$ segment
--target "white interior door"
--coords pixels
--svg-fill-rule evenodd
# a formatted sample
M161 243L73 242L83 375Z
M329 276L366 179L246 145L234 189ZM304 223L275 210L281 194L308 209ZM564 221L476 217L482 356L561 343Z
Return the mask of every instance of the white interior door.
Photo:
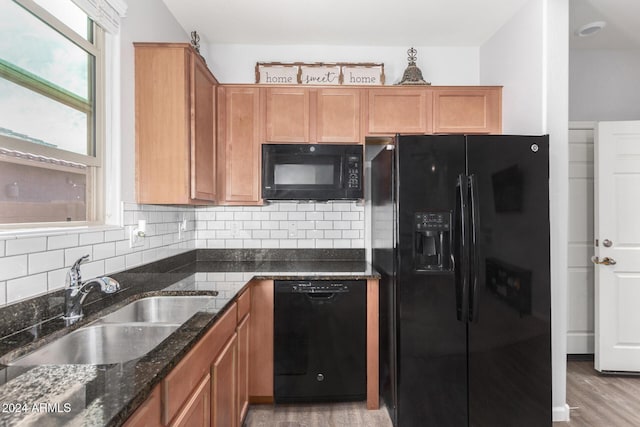
M640 121L622 122L600 122L597 127L595 141L595 237L596 241L594 261L595 266L595 368L600 371L640 371Z

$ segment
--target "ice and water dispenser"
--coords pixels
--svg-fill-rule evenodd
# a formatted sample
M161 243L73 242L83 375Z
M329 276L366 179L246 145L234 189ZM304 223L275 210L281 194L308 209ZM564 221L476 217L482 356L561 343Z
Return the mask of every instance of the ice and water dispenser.
M414 213L414 269L417 271L450 271L452 268L451 251L451 220L452 214L448 211L441 211L439 212L418 212Z

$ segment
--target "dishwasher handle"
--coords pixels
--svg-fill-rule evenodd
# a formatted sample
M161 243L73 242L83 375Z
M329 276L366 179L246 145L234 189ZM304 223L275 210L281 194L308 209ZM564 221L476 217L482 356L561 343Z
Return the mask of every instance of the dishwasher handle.
M327 301L332 299L336 296L336 292L307 292L305 293L304 293L308 299L312 300L321 301Z

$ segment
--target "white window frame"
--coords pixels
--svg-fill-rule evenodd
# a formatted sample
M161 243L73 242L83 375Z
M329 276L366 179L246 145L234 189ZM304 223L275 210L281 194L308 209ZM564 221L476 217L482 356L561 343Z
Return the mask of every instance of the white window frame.
M100 225L105 223L105 146L105 112L106 108L105 97L105 83L106 33L100 26L93 22L93 43L89 42L53 15L32 0L13 0L19 5L35 15L34 19L40 18L58 32L83 49L95 58L95 103L94 122L95 130L94 153L86 155L36 144L8 136L0 135L0 146L8 149L87 165L87 186L86 203L87 221L62 221L38 223L26 223L0 224L0 229L23 229L31 231L35 229L58 227L63 228L83 226ZM25 86L29 89L42 94L60 102L57 98ZM114 215L119 221L119 213Z

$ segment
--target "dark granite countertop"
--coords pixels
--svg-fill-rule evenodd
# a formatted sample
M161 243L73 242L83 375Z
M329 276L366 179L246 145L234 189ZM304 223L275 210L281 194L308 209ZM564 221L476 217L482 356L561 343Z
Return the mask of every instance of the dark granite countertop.
M364 253L357 250L320 251L316 250L196 250L124 272L111 275L121 283L121 291L116 294L90 300L85 306L85 319L70 327L65 327L61 317L64 300L62 290L0 309L0 363L6 363L80 327L139 298L156 295L215 295L212 302L192 317L149 353L139 359L108 365L44 365L28 367L0 365L0 425L46 425L111 426L121 425L149 395L151 391L187 353L226 310L251 279L311 280L316 279L365 279L379 276L364 259Z

